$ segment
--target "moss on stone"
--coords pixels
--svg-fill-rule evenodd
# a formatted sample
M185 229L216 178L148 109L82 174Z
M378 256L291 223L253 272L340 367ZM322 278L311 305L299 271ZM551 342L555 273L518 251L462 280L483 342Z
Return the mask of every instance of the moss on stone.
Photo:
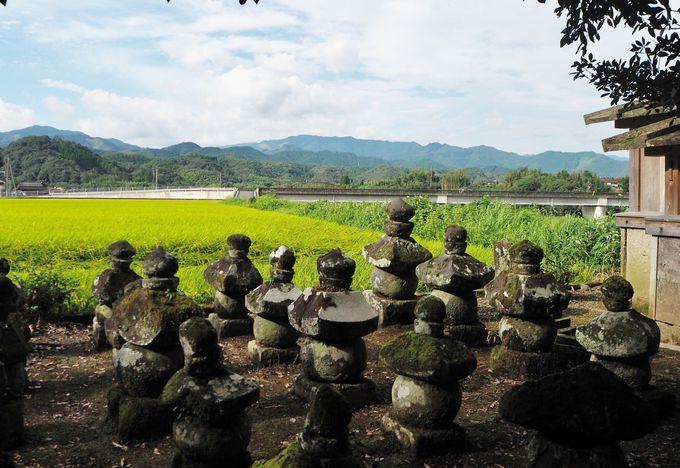
M419 335L414 332L407 332L384 345L380 352L381 359L391 368L401 374L437 383L446 384L452 381L461 379L469 375L475 370L477 364L476 355L461 343L447 338L437 338L425 335Z
M308 455L302 449L298 442L293 442L275 457L269 460L264 460L256 461L251 468L361 468L363 465L349 454L345 456L334 459L321 459L317 456Z
M511 262L517 264L523 264L540 265L543 259L544 255L543 249L540 247L527 240L524 240L511 246L508 251L509 257Z

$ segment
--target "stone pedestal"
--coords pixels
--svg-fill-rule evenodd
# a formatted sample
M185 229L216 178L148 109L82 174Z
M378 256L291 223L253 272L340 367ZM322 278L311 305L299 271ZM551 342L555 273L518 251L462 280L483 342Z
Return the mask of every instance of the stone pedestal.
M466 438L464 430L454 422L450 428L444 429L429 429L417 428L403 424L394 417L390 412L383 416L382 425L385 432L393 434L397 439L404 450L411 456L415 458L422 458L454 452L461 452L465 450L466 444Z
M566 370L568 362L557 353L549 352L521 352L510 349L503 346L492 348L489 359L489 368L497 372L512 378L523 380L533 380L541 378L561 370Z
M397 198L384 207L389 218L385 223L384 229L385 235L378 241L363 248L363 257L375 267L371 275L372 290L364 291L367 301L379 315L379 326L412 323L414 319L413 310L417 301L415 294L418 284L418 279L415 274L416 266L432 257L431 253L415 241L411 236L414 226L410 220L415 214L415 209L404 202L401 198Z

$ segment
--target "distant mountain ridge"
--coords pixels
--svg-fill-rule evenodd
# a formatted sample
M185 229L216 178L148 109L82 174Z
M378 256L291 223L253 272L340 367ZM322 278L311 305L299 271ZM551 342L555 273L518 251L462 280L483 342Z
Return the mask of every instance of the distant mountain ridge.
M352 137L323 137L308 135L300 135L277 140L266 140L251 146L266 153L273 154L282 151L327 151L349 153L364 157L376 158L408 166L429 167L440 170L446 169L479 168L495 166L510 170L525 167L541 169L547 172L556 172L563 170L570 172L588 170L603 176L615 177L628 175L628 161L593 152L568 152L548 151L534 155L522 155L511 152L506 152L486 145L465 148L439 143L431 143L427 145L421 145L415 142L399 142L357 139Z
M458 169L494 167L510 170L526 167L552 172L564 170L570 172L587 170L606 177L619 177L628 175L628 161L593 152L568 152L548 151L534 155L522 155L483 145L465 148L439 143L424 145L414 142L400 142L359 139L352 137L324 137L309 135L301 135L275 140L221 147L202 147L192 142L185 142L163 148L144 148L112 138L92 137L82 132L63 130L45 126L33 126L28 128L0 133L0 148L4 148L13 142L27 136L47 136L77 143L100 153L121 153L157 157L178 157L190 155L200 155L259 161L268 161L316 166L359 167L377 167L383 165L414 168L429 168L440 171Z

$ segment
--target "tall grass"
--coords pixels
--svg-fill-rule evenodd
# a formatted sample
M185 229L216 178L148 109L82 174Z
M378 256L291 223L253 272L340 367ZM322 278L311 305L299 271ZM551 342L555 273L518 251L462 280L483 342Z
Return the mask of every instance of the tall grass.
M416 207L415 226L414 233L424 239L440 240L447 225L456 224L464 226L468 231L470 243L491 249L498 240L507 239L513 242L528 239L544 248L546 254L545 269L576 281L587 281L600 273L607 273L620 269L620 236L613 217L591 220L572 215L558 216L543 215L536 207L518 207L498 201L485 200L467 205L438 205L424 197L408 198L409 203ZM272 197L262 197L251 201L229 201L228 203L239 204L263 210L281 212L337 222L341 224L368 229L381 230L385 217L382 203L337 203L324 201L314 202L290 202Z

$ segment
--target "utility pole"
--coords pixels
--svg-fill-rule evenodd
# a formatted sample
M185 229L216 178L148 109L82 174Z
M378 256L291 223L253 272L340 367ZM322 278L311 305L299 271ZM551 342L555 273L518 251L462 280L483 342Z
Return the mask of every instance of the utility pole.
M152 171L153 171L154 189L157 190L158 188L158 169L157 167L153 167Z

